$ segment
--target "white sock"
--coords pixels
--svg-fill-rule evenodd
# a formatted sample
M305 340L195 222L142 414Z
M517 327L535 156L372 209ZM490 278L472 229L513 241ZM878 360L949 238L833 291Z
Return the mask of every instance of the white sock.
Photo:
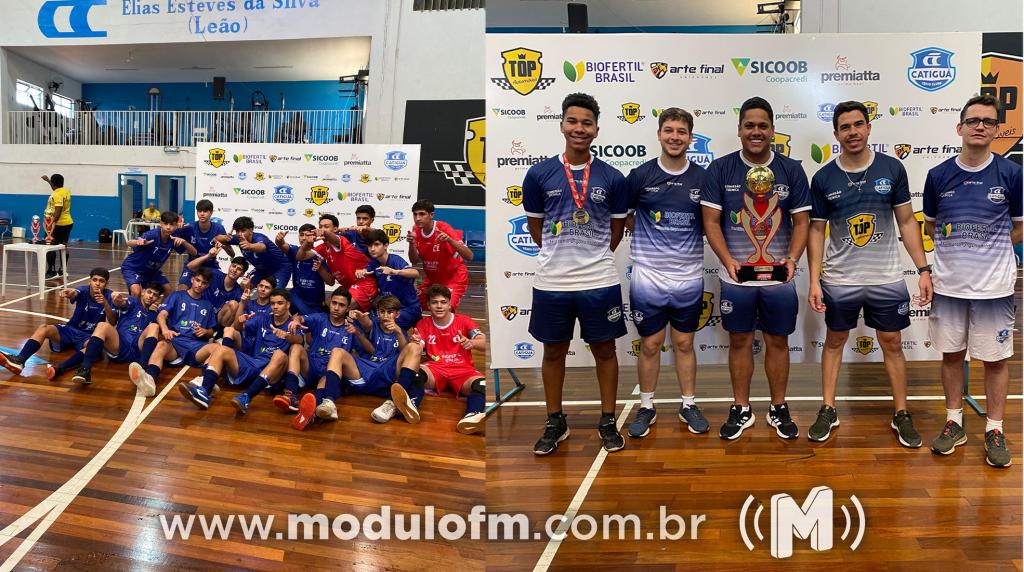
M682 395L682 405L685 407L690 407L695 406L695 396L691 395L690 396Z
M957 409L946 409L947 413L947 421L951 420L955 422L963 428L963 411L962 407Z
M1003 430L1003 424L1002 420L995 420L988 418L986 420L985 434L994 429L998 429L1002 434Z
M641 403L641 407L650 409L654 408L653 400L654 396L654 392L642 392L641 390L640 395Z
M741 411L744 413L750 412L751 409L749 404L747 405L742 405L741 407Z

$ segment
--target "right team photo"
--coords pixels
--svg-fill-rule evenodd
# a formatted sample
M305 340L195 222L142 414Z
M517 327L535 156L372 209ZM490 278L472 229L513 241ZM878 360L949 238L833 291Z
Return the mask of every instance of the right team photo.
M488 570L806 569L834 566L869 569L1020 568L1022 548L1022 472L1021 251L1022 233L1021 6L1011 3L939 3L928 9L879 3L729 2L694 14L671 2L523 3L509 0L488 3L485 59L489 137L487 159L487 304L494 405L487 422L486 509L503 523L487 543Z

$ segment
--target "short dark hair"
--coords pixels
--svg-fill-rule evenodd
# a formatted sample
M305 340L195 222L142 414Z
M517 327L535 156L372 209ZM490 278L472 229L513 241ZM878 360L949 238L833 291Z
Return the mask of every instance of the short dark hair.
M370 216L370 218L375 218L375 209L370 205L365 204L357 207L354 214L366 214Z
M347 287L341 286L332 291L330 296L331 298L339 296L346 297L347 303L351 304L352 297Z
M687 122L689 132L693 132L693 116L685 110L675 107L671 107L663 110L658 116L658 128L660 130L664 123L670 120Z
M54 174L49 177L51 185L54 189L59 188L64 186L64 177L60 174Z
M759 109L763 110L767 113L770 125L774 125L774 114L771 106L768 101L760 97L756 96L745 100L740 108L739 115L739 124L742 125L744 118L746 112L753 109Z
M157 282L148 282L143 285L143 290L153 290L160 294L164 293L163 292L163 288L161 284Z
M330 220L336 228L340 226L339 221L337 217L333 215L325 213L322 213L319 218L317 222L324 220Z
M198 276L204 278L207 283L210 283L212 279L212 273L210 268L204 266L192 271L193 277Z
M380 242L385 245L389 245L390 241L386 233L381 229L372 229L365 235L365 242L368 246L376 242Z
M289 291L285 288L273 288L270 294L270 297L279 296L283 297L286 301L291 302L291 297Z
M247 216L242 216L235 219L232 226L233 231L248 230L254 229L255 227L253 220Z
M104 278L104 279L109 281L110 276L109 272L106 268L100 267L96 267L91 270L89 274L90 278L94 276L99 276Z
M562 111L563 119L569 107L579 107L590 110L594 115L595 122L598 120L600 112L599 106L596 100L593 96L583 93L573 93L568 95L563 99L562 106Z
M317 227L309 223L305 223L299 227L298 231L300 234L309 231L314 231L318 228Z
M418 211L425 211L429 213L433 214L435 210L435 206L431 200L425 199L419 199L412 205L411 210L414 213Z
M399 299L392 295L386 295L378 299L375 305L376 309L381 309L399 311L401 308L401 303Z
M243 272L247 271L250 266L249 262L242 256L236 256L230 260L230 265L238 264L243 268Z
M832 120L834 131L838 129L839 115L853 111L860 111L863 115L865 122L870 122L868 110L864 104L858 101L851 100L842 102L836 105L833 111Z
M978 105L989 106L995 108L997 112L997 115L1001 114L1002 109L997 99L991 95L986 94L971 97L963 106L960 113L960 122L962 123L966 116L967 109L973 105Z
M257 286L260 282L264 281L268 282L272 289L274 289L278 286L276 276L272 275L266 275L261 277L257 282Z
M427 288L425 295L426 301L428 302L436 296L442 296L450 301L452 296L451 290L443 284L433 284Z
M212 201L208 199L202 199L196 203L195 210L198 212L212 212L214 209Z
M173 211L163 211L160 218L162 223L169 224L175 224L178 222L179 218L177 213Z

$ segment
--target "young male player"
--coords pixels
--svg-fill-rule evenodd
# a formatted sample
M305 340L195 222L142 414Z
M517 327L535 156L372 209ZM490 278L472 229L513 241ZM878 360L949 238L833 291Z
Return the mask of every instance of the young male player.
M766 348L764 365L772 400L766 418L781 439L796 439L800 431L792 418L785 399L789 370L788 336L795 331L798 301L793 278L797 261L805 248L808 234L810 203L806 173L798 162L773 151L774 117L770 104L758 96L745 101L740 108L738 134L742 149L714 160L707 170L701 198L704 230L709 244L723 265L719 274L721 283L720 306L723 328L729 332L729 367L734 398L727 420L720 429L721 439L736 439L754 422L749 400L750 385L753 372L753 345L755 328L762 331ZM771 197L777 199L777 207L781 214L777 229L767 249L769 255L785 264L787 276L785 281L737 281L737 273L756 248L742 227L738 214L745 210L744 196L749 194L745 180L750 169L758 166L768 167L775 177Z
M350 352L354 336L353 327L348 317L351 296L348 291L342 288L336 288L331 294L328 313L320 312L296 315L292 323L292 334L301 329L309 333L310 341L308 349L300 344L292 345L289 351L288 370L284 377L284 394L275 397L274 406L291 411L298 411L298 395L301 386L316 387L324 380L332 350L339 348ZM333 400L330 400L325 418L337 420L337 412Z
M850 330L856 327L861 311L867 326L875 328L892 390L895 413L890 424L902 446L912 448L921 447L922 439L914 426L907 405L906 367L900 331L910 325L910 296L904 280L897 245L897 227L904 246L918 268L920 305L930 304L932 295L931 272L925 256L919 227L914 215L906 172L899 159L872 151L868 144L871 128L866 107L858 101L845 101L835 107L833 117L834 135L843 152L815 174L811 186L812 211L808 255L810 277L822 277L810 280L808 301L813 311L824 313L827 331L822 354L822 381L824 402L808 432L808 440L826 441L839 422L835 405L836 385ZM830 230L824 269L822 263L826 223Z
M133 252L126 257L121 266L121 271L131 296L140 297L143 284L154 282L161 284L165 295L169 295L173 289L161 269L173 250L179 252L186 252L193 257L197 255L195 247L184 239L174 235L178 222L178 214L172 211L166 211L160 214L160 228L149 230L137 239L128 241L128 245L133 247Z
M20 375L28 359L40 349L44 341L49 340L51 353L80 348L88 340L98 323L113 316L111 305L111 291L105 287L109 279L109 273L106 269L97 267L90 272L90 283L73 289L65 288L59 295L75 304L75 309L66 324L39 325L17 355L0 352L0 366L4 367L16 375ZM54 367L48 365L48 379L53 380L58 373Z
M196 223L188 224L174 231L174 235L184 239L196 249L197 254L190 256L179 279L177 289L182 290L188 289L191 285L190 275L191 277L190 265L195 259L208 253L215 244L218 236L227 235L226 230L220 222L211 221L214 205L209 199L202 199L196 203ZM214 270L219 270L216 255L205 259L202 265ZM223 248L228 256L235 257L233 247L227 246Z
M419 287L418 296L422 309L428 309L428 301L425 294L430 285L439 284L447 286L452 292L451 306L456 309L468 286L468 272L465 261L473 259L473 252L462 242L462 232L451 227L448 223L434 220L435 206L430 200L420 199L413 204L412 209L415 226L408 232L407 239L409 243L409 257L412 264L423 263L424 279Z
M996 467L1009 467L1013 460L1002 428L1009 383L1008 359L1013 355L1015 318L1014 291L1017 273L1012 246L1022 241L1022 168L991 151L991 144L998 130L1000 113L999 103L989 94L970 98L962 108L957 130L962 139L962 152L930 170L926 178L923 199L926 232L934 239L934 296L929 319L929 336L935 348L943 353L942 378L946 400L947 422L941 433L932 443L932 450L941 454L950 454L968 439L963 420L962 399L963 361L969 349L971 358L983 361L987 412L984 439L987 464Z
M596 375L600 389L602 413L598 425L598 433L606 450L611 452L623 449L624 441L615 424L615 401L618 382L618 365L614 339L626 335L619 279L614 264L613 252L622 239L629 198L624 177L617 169L590 154L590 145L598 135L599 106L592 96L576 92L563 99L560 129L565 142L564 153L530 167L523 182L524 206L531 236L540 249L534 287L529 333L544 345L542 372L548 417L543 434L533 447L536 455L549 455L570 434L562 406L562 388L564 381L566 357L577 320L583 337L596 361Z
M683 399L677 414L691 433L700 434L708 432L709 424L695 403L696 360L693 342L704 302L703 259L703 238L700 199L700 191L704 178L704 169L688 161L686 153L692 138L693 116L683 109L672 107L659 113L657 138L661 147L661 155L632 170L625 181L630 194L630 213L625 224L633 233L631 248L633 267L630 285L630 304L633 320L641 337L641 349L637 365L640 388L641 406L627 432L633 438L645 437L658 417L653 401L660 368L660 357L666 326L670 325L676 374Z
M238 305L249 282L242 277L249 268L249 262L243 257L237 256L232 258L227 273L221 271L219 267L210 268L211 274L210 286L205 290L204 294L211 303L217 315L218 326L222 328L231 324L235 319ZM216 260L218 252L223 248L221 244L215 242L208 252L194 259L188 263L190 275L193 270L202 267L207 267L207 260Z
M380 296L393 296L399 300L402 307L396 322L399 328L406 330L411 327L420 319L421 311L415 287L419 272L398 255L388 253L389 240L384 230L374 229L367 234L367 242L371 255L370 261L364 269L356 270L356 278L360 279L369 276L375 277Z
M276 237L275 242L280 249L286 254L292 267L291 312L299 314L309 314L322 312L324 308L325 284L331 286L335 285L335 277L323 266L323 259L318 255L305 260L298 260L297 255L300 247L286 243L287 231L280 231ZM307 223L299 227L300 243L307 243L311 248L316 239L316 227Z
M296 255L296 260L306 260L318 254L324 260L328 270L335 278L338 285L349 290L354 303L363 310L369 309L377 292L377 284L372 276L357 277L355 273L357 269L365 268L369 261L368 257L345 238L339 235L338 220L334 215L321 214L317 236L324 241L314 247L303 243Z
M286 256L266 235L254 231L254 223L250 217L244 216L236 219L233 224L234 233L230 236L222 235L217 237L218 242L225 245L238 245L244 257L249 261L253 268L253 282L258 283L264 276L274 276L276 280L276 285L282 288L286 287L291 277L291 266Z
M365 204L357 207L355 212L356 226L347 229L339 234L345 238L357 249L365 256L369 258L369 251L365 241L365 235L372 227L375 217L375 209L370 205Z

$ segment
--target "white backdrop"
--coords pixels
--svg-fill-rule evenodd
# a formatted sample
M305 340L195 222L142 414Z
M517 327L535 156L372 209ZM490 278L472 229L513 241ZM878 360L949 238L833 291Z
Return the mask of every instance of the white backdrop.
M486 54L488 125L487 180L488 308L491 325L491 368L541 366L542 347L528 333L533 276L536 266L536 247L527 234L519 187L529 166L565 149L558 125L564 95L579 91L594 95L601 106L600 132L592 151L624 173L661 153L656 137L658 112L668 106L682 107L696 116L690 160L702 165L740 148L737 136L738 108L746 98L756 95L766 98L775 109L776 150L802 162L809 177L840 151L832 134L831 106L855 98L875 110L870 141L876 151L900 157L907 169L915 210L919 212L926 170L960 151L955 129L961 104L980 89L981 33L947 34L744 35L532 35L488 34ZM711 250L705 247L705 310L695 342L699 363L726 363L729 336L720 326L718 262ZM791 358L797 362L819 362L825 331L824 318L807 307L806 254L798 267L797 289L801 302L796 333L790 337ZM927 337L927 309L911 305L912 323L903 336L907 359L940 359ZM873 330L862 326L851 332L845 361L882 361ZM620 365L634 364L639 338L631 321L628 335L618 341ZM625 303L628 299L630 238L628 234L616 253ZM570 348L569 366L594 364L585 344L577 336ZM911 259L900 249L910 294L917 294L917 276ZM762 343L758 332L753 349L760 355ZM671 353L666 345L663 362L671 362Z
M255 229L273 240L279 231L288 230L287 242L298 244L298 228L306 222L317 226L321 212L336 215L342 227L355 226L355 209L362 204L372 205L376 212L374 227L385 230L391 242L402 239L412 226L411 206L416 201L420 145L317 145L295 144L240 144L207 142L197 145L196 184L196 200L210 199L215 205L214 214L230 234L233 221L239 216L249 216L254 219ZM397 253L406 258L404 246Z

